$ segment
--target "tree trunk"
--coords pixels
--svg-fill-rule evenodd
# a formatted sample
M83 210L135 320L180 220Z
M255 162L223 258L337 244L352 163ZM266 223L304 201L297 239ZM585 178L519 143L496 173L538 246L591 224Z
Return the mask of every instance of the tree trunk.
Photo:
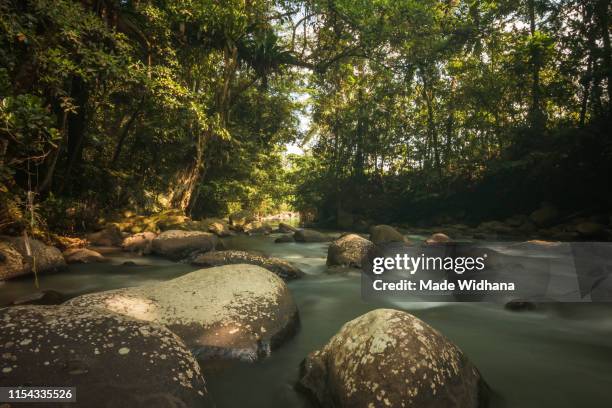
M37 185L37 193L43 193L51 189L53 179L57 165L57 163L66 142L66 128L68 113L65 111L63 111L62 116L62 120L61 133L62 137L60 141L51 156L49 164L44 178L41 184Z
M438 136L435 128L435 124L433 104L433 93L426 74L422 75L423 83L423 96L426 102L427 114L427 131L428 139L431 143L434 159L434 165L440 179L442 174L441 169L441 164L439 150Z
M532 96L532 102L530 112L530 120L531 128L536 131L541 131L543 127L544 123L543 113L541 109L540 80L541 58L541 51L539 48L532 45L531 61L532 79L532 88L531 92ZM528 9L531 39L533 41L536 31L536 23L535 0L528 0Z
M87 109L88 93L87 86L80 77L74 77L72 83L72 95L78 108L77 113L68 116L67 141L67 160L63 179L58 191L62 192L66 185L70 185L70 180L73 169L79 166L82 159L83 142L85 135L85 129L87 117Z
M610 0L598 0L595 7L601 31L604 51L603 54L604 70L607 80L608 102L608 113L612 115L612 75L611 48L609 30L609 16Z
M111 168L115 168L118 160L120 156L122 148L127 137L136 119L142 108L144 101L143 97L136 109L132 114L123 128L114 151L111 161Z
M176 182L172 191L170 200L172 208L178 208L188 214L192 206L193 194L201 177L203 165L205 144L208 137L206 133L199 132L196 144L196 150L195 159L192 164L180 173L177 178Z
M455 121L455 111L454 96L456 85L456 81L455 77L451 77L450 82L449 102L448 109L448 113L445 132L446 133L445 148L444 156L446 168L450 170L449 168L451 161L451 154L453 137Z

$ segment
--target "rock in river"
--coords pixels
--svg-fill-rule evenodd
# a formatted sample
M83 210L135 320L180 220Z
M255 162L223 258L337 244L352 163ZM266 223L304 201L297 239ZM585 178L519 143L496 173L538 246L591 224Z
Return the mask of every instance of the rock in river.
M207 252L215 249L218 241L216 235L207 232L197 231L168 230L157 236L152 242L152 249L153 253L166 257L173 260L178 260L186 257L195 252Z
M424 242L428 245L431 245L442 244L446 243L451 242L451 240L449 236L443 233L434 233Z
M484 384L477 369L471 364L459 349L438 332L419 319L405 312L387 309L377 309L346 323L336 335L321 349L310 354L303 363L299 386L309 393L324 407L356 407L475 408L479 406Z
M293 334L299 323L298 312L290 292L283 280L271 272L258 266L239 264L198 270L175 279L151 285L109 291L84 295L70 300L68 304L85 307L99 307L139 319L163 324L177 334L191 347L197 348L201 358L226 358L253 361L269 352Z
M87 309L68 306L17 306L0 310L2 357L0 361L0 386L45 385L76 387L76 402L65 405L90 408L103 407L203 407L212 406L198 364L180 339L165 327L141 321L99 309Z
M135 252L144 255L149 255L152 251L152 241L156 238L157 234L148 231L134 234L123 239L122 245L121 246L124 251Z
M218 266L234 264L248 264L260 266L274 273L285 280L290 280L302 277L305 274L299 269L288 262L281 259L245 251L229 250L223 251L214 251L197 255L191 260L191 264L197 266L213 267Z
M307 243L314 242L325 242L330 241L330 238L326 235L317 231L308 229L299 229L294 234L294 240L297 242Z
M343 265L357 267L362 267L362 260L374 246L372 242L355 234L346 234L331 243L328 249L327 261L327 265Z
M391 226L387 225L378 225L370 227L370 241L377 245L384 244L392 242L407 242L406 238L397 230Z
M85 248L70 248L64 251L63 255L67 263L71 264L76 263L89 263L104 262L107 260L101 254L95 251Z
M27 246L25 239L21 237L12 237L2 236L0 239L0 281L32 273L35 267L37 273L43 273L62 269L67 265L60 250L52 246L48 246L42 242L32 238L28 239ZM28 255L28 245L30 250Z

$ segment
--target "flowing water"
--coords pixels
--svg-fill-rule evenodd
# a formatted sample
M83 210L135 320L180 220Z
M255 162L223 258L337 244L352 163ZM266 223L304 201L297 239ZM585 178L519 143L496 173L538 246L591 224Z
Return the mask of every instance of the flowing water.
M310 352L324 345L344 323L370 310L381 307L391 307L409 311L440 331L461 348L475 364L498 397L494 398L494 407L533 408L612 408L612 304L563 304L540 307L535 311L513 312L505 310L502 305L481 303L433 303L421 302L367 303L362 300L359 272L333 275L325 273L326 244L273 243L273 236L236 236L225 240L227 248L254 250L286 259L301 268L308 275L288 284L300 311L301 327L297 335L266 359L254 364L238 363L221 368L205 370L209 391L219 407L311 407L310 402L294 390L301 360ZM111 263L71 266L67 272L40 276L41 288L58 290L70 296L121 287L140 285L173 278L194 270L191 266L167 261L152 257L139 257L118 253L108 253ZM34 290L31 278L0 283L0 305ZM126 261L132 261L137 265L122 265Z

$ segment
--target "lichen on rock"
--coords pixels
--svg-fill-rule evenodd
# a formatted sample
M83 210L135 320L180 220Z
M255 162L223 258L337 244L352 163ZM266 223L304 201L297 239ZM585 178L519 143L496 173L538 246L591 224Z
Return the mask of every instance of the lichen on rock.
M299 322L297 309L290 292L283 280L268 270L252 265L238 264L199 270L171 280L150 285L109 291L80 296L69 301L70 305L101 308L142 320L163 324L182 338L189 346L198 350L199 355L206 358L239 359L253 361L265 355L293 334Z
M406 312L388 309L378 309L361 316L345 324L337 334L321 349L310 354L303 362L299 387L310 394L324 407L399 407L432 408L438 407L475 408L479 406L484 385L479 373L458 348L438 332L422 321Z
M51 384L58 387L76 387L78 406L95 408L112 406L139 407L213 406L208 396L205 382L198 365L190 352L176 335L163 326L138 320L97 308L81 308L62 305L58 306L18 306L0 309L0 343L2 350L0 365L0 386L12 386L30 384L38 385Z

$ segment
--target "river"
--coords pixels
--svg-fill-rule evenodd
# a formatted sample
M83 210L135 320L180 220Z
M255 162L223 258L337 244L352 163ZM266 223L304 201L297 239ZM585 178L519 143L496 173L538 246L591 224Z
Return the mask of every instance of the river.
M224 239L227 249L255 250L290 261L307 273L306 277L288 283L300 311L301 328L297 335L266 359L253 364L237 363L222 368L204 369L210 393L219 407L311 407L310 402L294 390L301 360L310 352L324 345L344 323L372 309L383 307L403 309L417 316L441 332L461 348L475 364L495 393L493 407L528 408L610 408L612 404L612 304L568 304L548 305L533 311L514 312L506 310L499 304L475 303L388 302L368 303L361 299L359 272L332 275L325 273L326 243L273 243L275 236L237 236ZM110 263L72 266L64 272L40 276L40 286L44 289L55 289L69 296L171 279L197 269L189 265L171 262L155 257L141 257L119 252L109 252ZM5 304L19 296L35 291L32 278L0 282L0 304ZM128 260L137 265L123 265Z

